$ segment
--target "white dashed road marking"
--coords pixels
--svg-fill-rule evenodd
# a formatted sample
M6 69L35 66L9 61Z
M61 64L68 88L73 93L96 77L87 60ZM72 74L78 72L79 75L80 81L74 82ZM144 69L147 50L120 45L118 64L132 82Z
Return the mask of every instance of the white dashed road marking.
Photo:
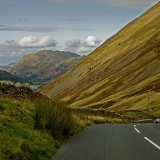
M144 137L145 139L153 145L160 150L160 146L159 146L155 143L151 141L151 140L146 137Z
M134 125L134 129L139 133L141 132L136 128L136 125Z

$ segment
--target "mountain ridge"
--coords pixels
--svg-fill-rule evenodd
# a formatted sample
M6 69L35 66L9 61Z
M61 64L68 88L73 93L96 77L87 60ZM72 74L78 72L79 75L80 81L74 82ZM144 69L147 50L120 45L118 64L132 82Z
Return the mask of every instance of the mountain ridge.
M44 80L49 80L57 78L59 76L75 65L78 61L82 59L83 57L77 54L69 52L57 51L46 50L42 50L32 54L25 55L21 60L8 70L10 73L23 77L32 81Z

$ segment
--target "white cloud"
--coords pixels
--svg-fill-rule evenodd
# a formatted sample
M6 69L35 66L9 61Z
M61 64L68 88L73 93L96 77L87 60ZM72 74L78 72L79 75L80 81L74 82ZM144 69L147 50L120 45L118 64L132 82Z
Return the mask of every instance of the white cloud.
M86 53L91 51L90 48L82 47L81 47L77 49L77 52L80 53Z
M100 45L100 41L94 36L88 36L85 40L81 41L81 40L77 38L73 38L68 40L66 40L65 44L58 44L58 42L50 37L48 36L46 36L41 39L39 39L35 36L26 36L28 37L24 37L17 42L14 40L6 40L3 45L0 45L1 50L0 55L2 61L2 58L7 58L12 59L12 58L16 59L20 59L21 58L25 55L29 53L34 53L40 50L46 49L48 50L52 50L69 51L74 53L85 54L85 55L89 53L94 50L94 49Z
M100 41L95 37L94 36L91 36L87 37L83 44L85 46L91 47L95 47L99 45Z
M72 52L88 54L89 53L93 50L100 45L101 41L94 36L88 36L85 40L81 42L82 41L77 38L74 38L66 41L64 46L61 46L61 50L69 51Z
M18 43L19 46L22 47L31 47L32 45L32 47L37 43L39 42L38 38L34 36L27 36L29 37L25 37L21 39Z
M69 47L78 47L80 44L81 43L79 39L73 38L74 39L67 40L65 43L66 46Z
M37 48L40 47L55 47L57 43L55 40L48 36L43 37L40 41L37 37L33 36L29 36L27 37L22 38L19 42L15 42L14 40L9 40L5 41L3 45L6 47L14 47L21 48L19 47L24 48L30 48L34 47L32 48L37 47Z

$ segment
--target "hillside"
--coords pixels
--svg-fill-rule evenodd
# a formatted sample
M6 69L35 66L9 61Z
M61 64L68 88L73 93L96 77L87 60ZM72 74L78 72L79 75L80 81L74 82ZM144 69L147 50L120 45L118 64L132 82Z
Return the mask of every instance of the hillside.
M160 92L160 11L160 1L138 18L128 24L94 51L91 53L81 61L73 68L54 81L41 88L40 91L50 97L56 97L68 103L72 107L97 108L102 108L116 111L122 114L137 115L143 114L142 111L147 114L152 115L156 115L160 114L160 98L159 100Z
M21 60L8 70L10 73L15 75L20 76L28 80L33 81L42 81L54 79L61 75L76 64L77 62L83 58L83 57L78 55L74 53L69 52L53 51L48 50L45 50L35 53L24 56Z
M26 82L24 79L17 76L11 74L3 70L0 70L0 81L4 80L5 81L11 81L15 83L18 82L24 82L22 83Z
M94 113L90 113L90 117L83 112L83 114L77 113L76 110L72 110L60 101L54 100L49 99L38 92L31 89L28 84L15 83L7 81L0 81L0 145L0 160L49 160L54 159L57 149L61 146L62 142L86 128L87 125L91 125L97 123L106 123L104 122L113 123L117 122L122 124L122 120L118 120L116 115L111 114L107 116L103 117L97 116L96 117Z

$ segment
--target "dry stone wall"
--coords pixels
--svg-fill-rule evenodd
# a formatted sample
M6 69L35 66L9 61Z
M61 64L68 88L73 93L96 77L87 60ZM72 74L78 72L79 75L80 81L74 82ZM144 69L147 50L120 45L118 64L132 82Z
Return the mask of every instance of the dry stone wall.
M42 94L36 91L31 88L30 88L29 84L25 83L14 83L10 81L0 81L0 97L7 97L18 100L23 101L35 101L38 97L42 96Z
M85 114L88 115L101 116L105 116L117 118L118 118L122 116L115 111L108 111L105 109L101 108L97 109L83 108L79 108L76 110L79 110L77 111Z

